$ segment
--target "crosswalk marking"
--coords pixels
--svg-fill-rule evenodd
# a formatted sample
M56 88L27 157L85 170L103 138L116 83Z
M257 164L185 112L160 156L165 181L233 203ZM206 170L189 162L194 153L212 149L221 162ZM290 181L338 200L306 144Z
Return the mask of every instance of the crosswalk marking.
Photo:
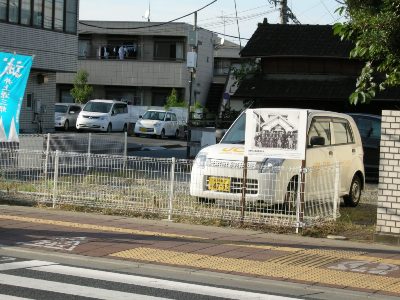
M88 269L58 265L48 265L50 266L35 267L31 269L34 270L65 275L115 282L143 286L152 288L163 289L209 296L233 299L240 299L253 300L260 299L277 300L290 299L286 297L268 295L257 293L234 290L194 284L171 281L167 280L144 277L134 275L120 274L111 272Z
M12 296L8 295L0 294L0 299L3 300L33 300L35 299L28 298L24 298Z
M0 271L13 270L19 269L32 267L36 267L50 265L54 265L55 263L43 261L36 260L32 260L30 261L22 261L18 262L6 263L0 264Z
M129 293L112 290L82 286L71 284L63 283L52 281L43 280L4 274L0 274L0 280L1 284L20 287L66 294L77 296L94 298L104 300L113 300L117 299L122 300L128 300L135 299L132 297L136 296L141 299L146 300L153 300L166 299L168 298L163 298Z
M0 264L0 272L4 270L4 273L0 273L0 284L16 288L26 288L44 292L49 292L58 293L80 297L87 297L106 300L124 299L142 299L146 300L167 299L160 295L166 293L170 297L173 292L189 294L210 297L214 297L234 299L259 300L279 300L296 299L285 297L265 294L254 292L249 292L209 286L174 281L127 274L123 274L106 271L67 266L51 262L36 260L18 261ZM52 281L52 275L49 274L54 274L62 276L68 276L72 278L82 278L89 280L123 284L135 286L134 293L115 290L98 287L94 287L56 281ZM50 280L32 278L21 275L14 275L23 272L22 269L26 269L38 273L47 273ZM154 289L158 295L150 296L137 293L136 287ZM0 300L32 300L26 298L0 294ZM13 275L7 274L7 271L14 271ZM61 277L59 281L64 281Z

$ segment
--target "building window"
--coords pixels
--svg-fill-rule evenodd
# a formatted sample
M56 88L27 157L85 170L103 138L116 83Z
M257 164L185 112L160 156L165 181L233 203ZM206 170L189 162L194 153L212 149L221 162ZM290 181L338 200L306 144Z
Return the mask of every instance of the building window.
M183 55L184 57L183 50L183 44L182 42L170 41L156 41L155 43L154 54L154 58L156 59L171 60L183 60Z
M30 25L31 23L31 11L32 13L31 4L31 0L21 0L21 24L26 25Z
M54 10L54 29L59 31L63 31L64 25L64 0L55 0L54 5L55 3Z
M44 5L44 28L49 29L53 29L53 0L45 0Z
M42 27L43 25L43 0L34 0L33 3L33 26L38 27Z
M18 23L19 21L19 0L9 0L9 7L8 14L9 12L8 18L9 22L14 23Z
M5 21L7 20L7 0L0 0L0 20Z
M70 1L66 1L65 21L65 31L69 33L76 33L77 29L77 1L75 0L68 0Z
M33 95L34 94L30 93L28 94L27 95L26 108L31 109L33 108Z

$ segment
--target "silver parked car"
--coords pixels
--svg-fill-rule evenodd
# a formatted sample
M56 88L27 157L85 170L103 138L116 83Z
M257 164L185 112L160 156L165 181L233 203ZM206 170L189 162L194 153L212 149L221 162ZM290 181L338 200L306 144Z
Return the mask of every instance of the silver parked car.
M66 131L70 129L71 128L75 128L78 115L82 108L81 105L73 103L56 103L55 106L55 129L62 129Z

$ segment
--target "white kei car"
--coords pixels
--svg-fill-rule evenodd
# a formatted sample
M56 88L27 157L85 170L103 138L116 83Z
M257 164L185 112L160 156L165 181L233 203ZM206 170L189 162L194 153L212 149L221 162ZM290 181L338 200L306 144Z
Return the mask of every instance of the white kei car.
M179 123L177 119L176 114L173 112L162 110L148 110L135 124L134 132L136 136L143 135L150 135L155 136L160 138L164 138L168 136L177 138L179 135Z
M307 118L306 153L306 167L313 171L308 176L305 193L313 193L308 199L318 199L323 189L320 185L321 174L330 166L340 165L338 187L338 196L343 198L346 205L351 206L356 206L360 200L361 192L364 187L365 175L363 161L363 149L360 135L354 120L348 115L332 112L309 110ZM242 196L246 113L242 113L230 128L219 143L202 149L198 154L193 165L191 175L190 194L198 198L212 201L222 200L240 203ZM248 156L246 194L246 202L276 204L287 204L293 201L293 196L297 190L298 176L302 161L294 159L282 159L257 156L252 157Z

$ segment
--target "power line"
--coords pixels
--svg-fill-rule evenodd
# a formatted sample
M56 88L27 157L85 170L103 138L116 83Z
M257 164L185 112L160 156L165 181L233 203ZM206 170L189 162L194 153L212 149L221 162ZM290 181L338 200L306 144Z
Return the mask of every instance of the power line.
M185 15L169 21L151 25L145 26L131 27L127 27L121 28L100 26L86 23L81 21L79 21L80 24L91 27L102 29L117 30L126 29L131 30L140 29L144 29L148 28L157 27L172 23L178 20L182 19L202 10L216 2L218 0L214 0L206 5L192 12Z

